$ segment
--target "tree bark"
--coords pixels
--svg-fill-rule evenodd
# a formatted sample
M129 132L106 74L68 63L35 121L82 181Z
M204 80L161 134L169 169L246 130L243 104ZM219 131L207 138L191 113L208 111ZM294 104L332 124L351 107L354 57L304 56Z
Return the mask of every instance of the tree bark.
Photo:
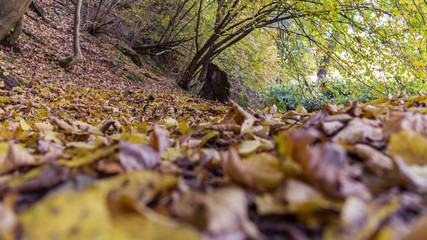
M21 19L31 2L31 0L0 0L0 40L2 40L11 29L11 28L15 26L17 22Z
M334 41L334 35L332 35L330 41L330 43L326 51L325 50L325 55L321 61L319 65L319 68L317 74L317 84L322 84L327 75L327 70L326 70L330 63L331 56L331 52L336 46L335 42Z
M13 30L8 34L6 36L1 42L3 44L11 46L17 40L21 33L23 28L24 23L23 22L23 17L21 17L18 21L13 27Z
M211 63L207 66L206 73L206 79L202 80L204 83L202 88L199 94L200 97L210 100L216 100L224 103L227 102L230 94L230 89L231 87L228 78L227 74L223 71L216 65Z
M83 57L80 47L80 15L82 3L82 0L77 0L75 8L74 21L74 38L73 43L74 55L72 58L68 58L61 61L60 61L59 65L65 68L68 67L75 65L82 61Z

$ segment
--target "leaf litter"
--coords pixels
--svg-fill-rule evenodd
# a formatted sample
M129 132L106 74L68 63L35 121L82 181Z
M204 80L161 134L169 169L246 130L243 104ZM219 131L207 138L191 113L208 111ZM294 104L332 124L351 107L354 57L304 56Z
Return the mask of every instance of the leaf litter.
M63 72L50 63L52 57L59 53L69 54L67 29L72 25L69 19L51 15L53 26L36 23L37 17L30 10L25 29L45 39L55 36L56 41L42 47L23 40L17 43L24 56L15 55L14 64L0 60L0 67L18 77L32 80L29 88L15 88L10 91L0 90L0 239L425 239L427 220L426 201L427 185L427 122L424 96L409 98L383 99L364 104L350 103L345 107L327 103L322 111L310 113L300 105L295 111L281 112L274 107L262 110L244 109L234 102L227 106L181 94L166 78L154 83L146 78L143 84L116 78L130 71L143 75L148 69L134 69L128 59L124 59L123 69L108 66L108 62L119 54L114 50L115 40L104 36L83 41L81 45L97 54L83 60L86 70L77 67ZM56 1L47 0L43 2L49 10L60 6ZM17 69L16 65L30 66L25 71ZM6 50L0 49L0 54L6 54Z
M261 111L246 110L231 101L231 107L186 96L166 94L141 104L134 99L149 99L149 94L101 91L86 88L85 97L74 98L75 92L55 91L51 89L74 88L70 85L47 88L34 88L8 92L13 104L3 102L4 110L0 132L0 192L2 197L0 229L4 239L97 239L326 239L399 239L422 235L426 212L424 195L427 191L426 119L419 108L407 107L408 100L368 104L354 104L348 107L327 105L335 111L326 110L308 113L301 108L297 111L277 112L272 108ZM388 109L377 116L370 113L372 107ZM91 104L103 101L102 105Z

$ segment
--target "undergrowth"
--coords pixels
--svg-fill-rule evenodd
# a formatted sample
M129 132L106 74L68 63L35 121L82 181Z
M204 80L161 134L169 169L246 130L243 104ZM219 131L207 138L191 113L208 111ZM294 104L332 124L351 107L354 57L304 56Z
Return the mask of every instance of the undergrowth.
M325 102L330 102L340 105L344 105L351 101L356 101L360 103L365 103L376 99L417 95L423 92L427 92L427 83L423 83L420 79L416 81L402 83L398 81L361 83L359 82L331 82L327 83L322 86L310 86L310 88L301 84L275 84L271 85L262 93L258 92L256 104L260 104L266 106L270 106L274 104L282 111L294 110L301 105L309 112L322 109ZM237 102L242 106L257 107L261 106L252 106L254 103L254 95L242 90L238 96Z

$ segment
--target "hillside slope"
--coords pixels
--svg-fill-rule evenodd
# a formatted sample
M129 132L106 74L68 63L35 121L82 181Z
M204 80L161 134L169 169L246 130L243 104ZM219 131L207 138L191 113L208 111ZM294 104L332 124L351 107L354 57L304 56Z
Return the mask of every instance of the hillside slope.
M12 48L0 47L0 67L10 74L15 75L25 81L41 85L73 82L77 88L88 87L97 88L105 90L117 89L159 93L172 92L180 92L177 88L173 86L173 80L157 75L152 71L156 68L144 63L142 69L135 65L132 61L117 50L116 45L120 41L104 32L95 37L86 32L83 25L81 41L81 45L84 58L83 62L77 66L64 70L58 66L57 61L72 56L72 47L73 5L63 4L59 1L52 0L40 1L40 5L45 12L47 23L31 9L27 10L24 19L25 24L23 33L18 41ZM136 80L129 80L128 76ZM139 77L140 83L135 75Z

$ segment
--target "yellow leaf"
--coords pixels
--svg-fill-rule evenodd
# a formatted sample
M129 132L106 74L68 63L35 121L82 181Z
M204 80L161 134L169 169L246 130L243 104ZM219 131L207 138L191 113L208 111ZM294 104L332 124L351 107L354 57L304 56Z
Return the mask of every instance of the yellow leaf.
M388 146L388 150L393 157L400 157L409 165L415 164L420 166L427 165L427 151L426 153L427 145L427 139L411 130L403 130L392 135Z
M83 157L79 156L73 157L70 161L62 160L61 160L57 162L64 166L73 167L78 167L86 164L91 163L101 158L109 156L109 155L114 153L119 147L118 143L106 149L102 148L98 149L94 151L88 151Z
M246 140L248 141L243 141L243 142L239 144L237 149L239 154L242 155L247 155L251 153L256 151L261 145L261 142L257 140Z
M178 148L169 147L162 153L161 158L165 160L171 161L175 161L177 158L181 156L181 150L182 149Z
M78 148L83 149L94 149L95 147L95 145L90 144L83 142L68 142L66 145L66 147Z
M300 104L300 107L299 105L295 111L298 113L307 114L308 113L306 109L302 106Z
M217 136L218 134L219 136L219 132L217 131L212 131L202 137L201 139L201 143L200 146L202 146L209 140Z
M167 129L177 126L178 126L178 124L177 120L173 119L173 118L169 116L164 119L165 123Z
M179 127L180 131L184 134L190 131L191 131L191 129L187 124L185 120L181 120L183 121L179 121Z
M19 117L20 125L22 129L22 130L27 131L31 130L31 127L23 118Z
M177 178L167 175L163 176L157 173L146 171L137 171L113 178L97 182L82 192L71 191L56 195L52 195L37 203L33 207L18 215L18 222L22 227L23 231L19 233L22 239L50 239L54 236L59 239L69 240L73 239L90 240L109 240L126 239L131 240L148 239L179 239L186 240L201 239L196 230L186 225L180 224L159 215L145 208L145 204L149 203L160 194L171 190L177 182ZM15 234L11 231L10 235Z

